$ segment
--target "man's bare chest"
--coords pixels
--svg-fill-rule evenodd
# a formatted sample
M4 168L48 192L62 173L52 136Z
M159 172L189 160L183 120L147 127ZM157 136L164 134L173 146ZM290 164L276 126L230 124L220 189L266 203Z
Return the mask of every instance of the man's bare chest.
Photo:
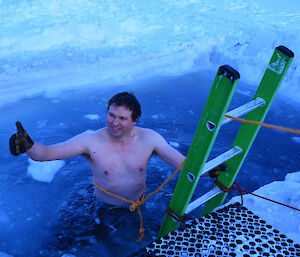
M132 174L140 174L145 173L148 162L153 150L149 147L143 147L139 145L135 145L130 147L119 148L109 145L99 147L94 147L90 156L90 163L94 171L97 171L98 175L119 175L124 176Z

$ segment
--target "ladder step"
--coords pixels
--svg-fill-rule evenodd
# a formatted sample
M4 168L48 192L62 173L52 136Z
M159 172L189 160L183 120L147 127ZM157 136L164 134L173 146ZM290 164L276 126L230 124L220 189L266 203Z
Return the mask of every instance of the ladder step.
M201 175L203 175L207 173L212 169L216 167L221 164L237 155L242 153L244 151L238 146L234 146L234 147L222 154L211 160L204 165L203 171Z
M237 155L243 153L242 149L238 146L234 146L233 148L222 154L210 161L205 164L202 175L208 172L212 169L223 163L228 160ZM190 212L203 204L217 195L223 192L219 187L216 187L211 190L194 201L189 204L186 210L186 214Z
M213 198L219 194L223 192L219 187L214 187L213 189L209 191L205 194L200 197L189 204L187 208L185 213L187 214L189 213L200 206L205 203L209 200Z
M257 98L241 106L226 113L226 115L232 116L235 117L240 117L260 107L262 107L266 104L264 99L259 97L257 97ZM232 119L225 117L223 120L222 125L224 125L232 121Z

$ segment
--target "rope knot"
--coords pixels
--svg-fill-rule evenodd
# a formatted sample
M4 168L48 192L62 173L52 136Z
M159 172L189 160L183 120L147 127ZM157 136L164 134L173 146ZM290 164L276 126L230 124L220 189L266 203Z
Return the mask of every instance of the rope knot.
M130 207L130 211L133 212L134 211L142 205L144 203L140 200L136 200L134 203L133 201Z
M135 202L113 193L108 191L105 189L101 187L95 182L94 177L92 180L95 187L111 196L112 196L131 204L129 208L130 212L134 212L136 209L138 213L140 218L140 222L139 237L137 240L137 243L141 241L144 235L145 230L143 227L143 222L141 210L141 205L143 205L145 201L155 194L173 178L181 169L183 167L184 161L180 164L180 165L170 177L165 181L153 192L146 197L145 196L146 186L144 187L144 191L142 197L136 201Z

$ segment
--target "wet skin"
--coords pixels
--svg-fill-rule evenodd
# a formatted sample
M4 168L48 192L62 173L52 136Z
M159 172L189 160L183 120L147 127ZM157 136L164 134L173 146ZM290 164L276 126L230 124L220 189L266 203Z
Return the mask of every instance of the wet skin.
M44 145L36 142L31 149L27 152L31 159L38 161L56 160L70 158L79 155L84 155L87 159L89 163L96 183L107 190L131 200L135 200L139 199L144 189L148 162L152 154L155 153L164 161L175 168L179 166L185 157L175 149L169 145L161 135L150 129L135 126L137 121L132 120L131 112L127 107L111 105L108 110L107 117L107 126L92 133L82 133L64 142L49 146ZM108 195L95 187L95 192L97 197L104 202L118 206L123 205L124 201Z

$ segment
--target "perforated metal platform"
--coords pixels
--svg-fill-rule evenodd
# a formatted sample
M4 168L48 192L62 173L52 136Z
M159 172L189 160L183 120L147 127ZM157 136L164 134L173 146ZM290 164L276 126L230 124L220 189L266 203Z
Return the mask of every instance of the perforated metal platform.
M146 256L176 256L180 257L191 256L199 257L228 256L248 257L257 256L274 256L278 257L287 256L291 257L296 256L300 256L300 245L289 239L250 211L246 207L242 206L238 203L223 208L217 211L211 213L202 218L187 222L185 228L174 231L154 242L138 252L134 253L131 257Z

